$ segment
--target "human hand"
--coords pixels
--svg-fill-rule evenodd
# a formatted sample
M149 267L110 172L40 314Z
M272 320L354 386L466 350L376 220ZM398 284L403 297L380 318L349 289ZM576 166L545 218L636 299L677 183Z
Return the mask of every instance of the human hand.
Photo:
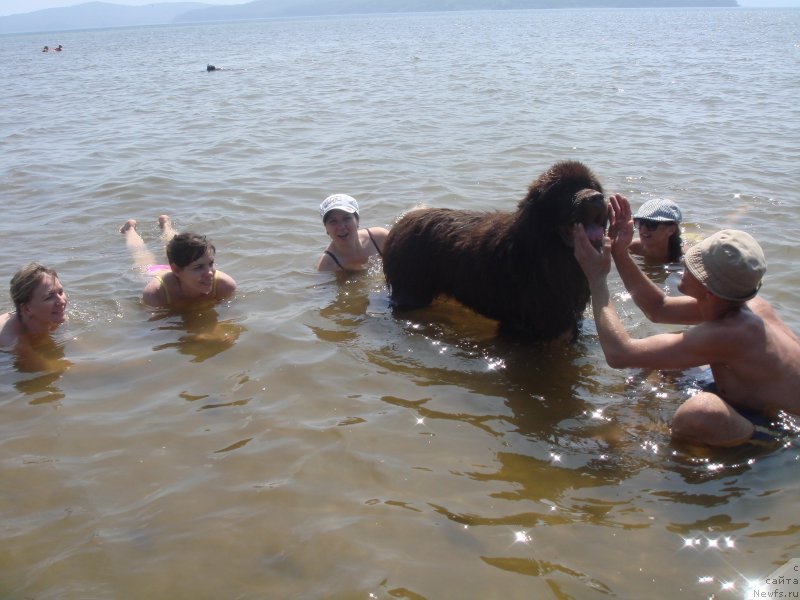
M615 194L610 197L610 207L609 214L610 220L608 234L611 239L611 251L615 254L619 252L626 252L633 240L634 225L629 200L620 194Z
M607 237L603 238L602 247L599 251L593 246L586 233L582 224L579 223L574 226L573 234L574 244L574 256L584 272L591 286L593 282L597 280L605 280L605 278L610 271L611 259L611 240Z

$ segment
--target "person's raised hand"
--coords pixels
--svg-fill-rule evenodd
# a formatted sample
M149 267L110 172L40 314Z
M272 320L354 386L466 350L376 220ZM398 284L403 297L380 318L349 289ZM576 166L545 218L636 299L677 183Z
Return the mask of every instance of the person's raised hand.
M611 259L611 241L608 237L604 237L601 250L599 251L593 246L586 233L582 224L579 223L574 226L573 236L574 242L574 256L584 272L591 285L592 281L596 279L604 279L610 271Z
M609 200L609 225L608 234L611 240L611 249L613 253L626 252L633 240L634 224L630 204L626 197L619 194L613 194Z

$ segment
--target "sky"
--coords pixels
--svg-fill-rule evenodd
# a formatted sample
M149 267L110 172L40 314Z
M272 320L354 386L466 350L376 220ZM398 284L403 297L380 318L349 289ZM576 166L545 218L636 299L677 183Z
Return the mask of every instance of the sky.
M0 16L31 12L48 8L71 6L84 3L83 0L0 0ZM800 0L739 0L739 5L745 7L800 7ZM111 3L129 5L143 5L157 3L167 0L101 0ZM197 0L208 4L221 5L241 4L251 0ZM181 1L179 0L168 0L171 1Z

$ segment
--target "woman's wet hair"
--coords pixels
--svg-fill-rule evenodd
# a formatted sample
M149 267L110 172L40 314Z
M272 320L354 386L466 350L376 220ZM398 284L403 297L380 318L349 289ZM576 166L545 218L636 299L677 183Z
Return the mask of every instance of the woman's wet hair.
M34 262L18 270L12 278L10 285L10 294L16 310L19 314L22 306L30 301L36 288L44 276L51 276L56 278L57 274L55 270L38 263Z
M183 268L204 255L209 248L216 254L215 246L203 235L190 232L186 232L174 236L169 242L166 249L167 258L170 264L175 264L178 268Z
M682 249L683 244L681 234L680 224L674 223L676 226L676 232L668 238L668 257L670 262L678 262L683 254Z

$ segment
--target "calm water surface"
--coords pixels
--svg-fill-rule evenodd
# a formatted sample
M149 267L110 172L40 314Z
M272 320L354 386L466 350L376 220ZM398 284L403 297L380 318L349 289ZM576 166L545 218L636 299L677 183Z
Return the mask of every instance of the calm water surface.
M365 226L388 226L415 204L476 209L512 209L534 177L557 160L579 159L595 170L609 192L625 192L635 206L652 197L670 196L684 208L686 238L696 239L723 227L746 228L762 242L770 264L762 293L799 332L797 220L800 216L800 10L539 11L334 18L0 36L4 81L0 94L2 278L33 258L56 267L70 295L70 321L48 353L55 367L42 372L0 355L0 597L45 599L98 598L742 598L747 583L798 555L798 440L789 430L772 442L704 454L670 445L667 422L700 374L609 370L590 318L576 344L562 348L498 340L493 324L445 301L401 318L390 311L379 265L352 279L316 274L312 268L326 240L316 207L331 192L357 196ZM240 288L232 302L190 314L151 314L137 303L143 280L133 269L117 227L134 217L151 249L161 257L155 218L171 214L179 228L207 232L217 245L219 266L236 278ZM644 320L613 275L612 284L625 325L638 336L660 330ZM679 268L652 275L674 292ZM61 43L65 52L41 54L40 47ZM207 62L229 70L206 73Z

